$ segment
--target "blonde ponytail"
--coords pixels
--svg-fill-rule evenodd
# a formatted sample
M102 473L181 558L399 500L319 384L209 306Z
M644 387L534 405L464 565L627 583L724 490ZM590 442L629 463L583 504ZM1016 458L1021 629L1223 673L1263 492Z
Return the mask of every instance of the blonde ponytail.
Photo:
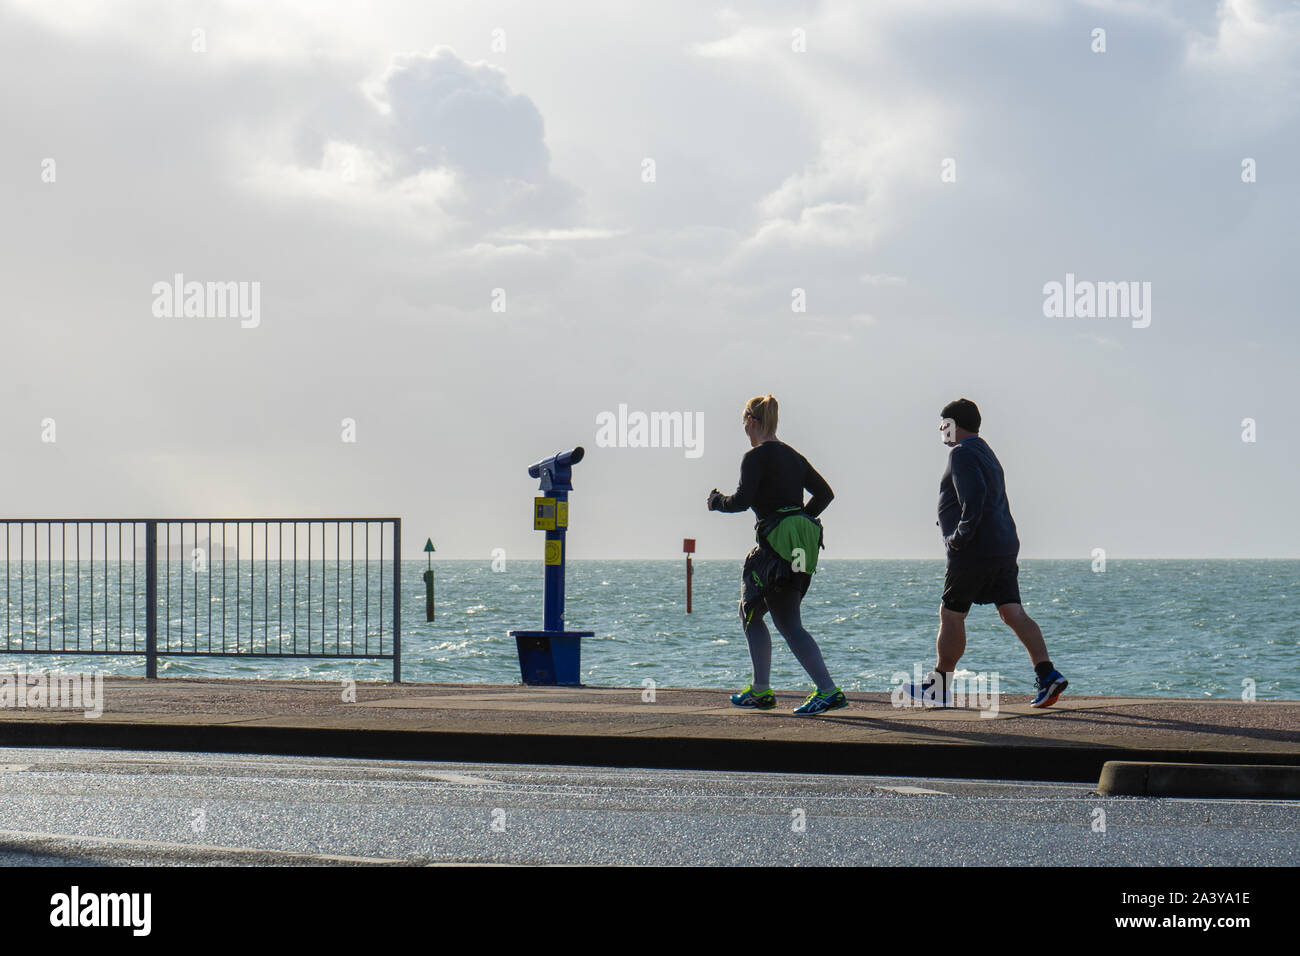
M776 398L770 393L764 396L751 397L744 410L759 422L764 440L775 438L778 422L778 403Z

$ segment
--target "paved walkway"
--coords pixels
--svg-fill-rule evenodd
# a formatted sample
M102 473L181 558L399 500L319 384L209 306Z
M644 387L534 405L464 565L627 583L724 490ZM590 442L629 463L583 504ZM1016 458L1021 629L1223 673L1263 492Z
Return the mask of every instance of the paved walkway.
M755 771L859 773L1096 781L1104 760L1149 760L1300 765L1300 702L1091 697L1067 694L1052 709L1034 710L1023 696L1003 695L995 717L974 709L939 711L892 707L888 694L850 694L849 708L811 719L789 715L802 698L778 693L779 709L768 712L738 711L727 703L727 691L659 688L650 702L641 688L542 688L490 685L356 684L353 702L337 682L119 678L105 678L103 715L91 718L76 710L0 708L0 745L102 746L141 749L277 753L555 764L634 766Z

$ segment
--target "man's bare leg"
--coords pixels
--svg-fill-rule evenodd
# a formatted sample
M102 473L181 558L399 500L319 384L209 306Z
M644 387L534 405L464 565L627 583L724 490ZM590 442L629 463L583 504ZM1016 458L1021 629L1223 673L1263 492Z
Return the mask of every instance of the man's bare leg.
M1034 666L1050 660L1041 630L1034 620L1030 618L1019 603L1010 603L998 606L999 616L1016 634L1028 652Z
M966 647L966 635L964 621L966 614L953 611L945 607L941 607L940 616L940 623L936 646L937 661L936 670L948 674L953 672Z

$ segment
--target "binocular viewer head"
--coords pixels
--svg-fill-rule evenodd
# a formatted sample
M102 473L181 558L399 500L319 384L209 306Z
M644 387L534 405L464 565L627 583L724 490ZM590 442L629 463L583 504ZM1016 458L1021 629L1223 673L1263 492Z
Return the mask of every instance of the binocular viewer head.
M569 451L562 452L529 466L528 472L531 477L540 479L540 489L545 490L572 490L571 479L571 467L581 461L585 454L583 447L578 446Z

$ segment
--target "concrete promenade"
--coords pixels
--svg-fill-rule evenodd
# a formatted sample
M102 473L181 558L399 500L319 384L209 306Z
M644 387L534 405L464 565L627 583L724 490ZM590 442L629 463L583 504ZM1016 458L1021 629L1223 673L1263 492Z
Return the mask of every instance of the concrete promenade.
M995 718L974 709L940 711L892 707L888 693L853 693L848 708L810 719L791 716L801 697L778 693L779 709L764 713L731 708L725 690L657 689L653 701L644 701L642 688L540 688L515 685L355 684L355 701L344 700L344 685L336 681L105 678L103 714L90 718L79 710L0 707L0 745L98 747L432 760L754 771L849 773L1096 782L1106 760L1193 762L1300 766L1300 702L1091 697L1067 694L1050 710L1030 709L1027 696L1003 695Z

